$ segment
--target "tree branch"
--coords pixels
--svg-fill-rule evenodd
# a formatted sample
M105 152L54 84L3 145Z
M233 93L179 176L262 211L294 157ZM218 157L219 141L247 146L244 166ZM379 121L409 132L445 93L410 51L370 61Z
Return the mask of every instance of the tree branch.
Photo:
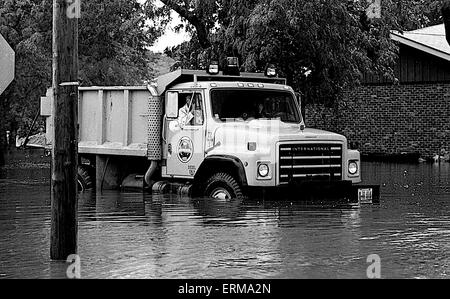
M197 13L195 10L191 11L189 5L189 0L184 0L184 6L180 5L176 0L161 0L162 4L163 3L171 9L178 13L181 17L185 19L195 28L200 45L204 49L211 48L211 43L209 39L209 32L207 28L206 23L199 18Z

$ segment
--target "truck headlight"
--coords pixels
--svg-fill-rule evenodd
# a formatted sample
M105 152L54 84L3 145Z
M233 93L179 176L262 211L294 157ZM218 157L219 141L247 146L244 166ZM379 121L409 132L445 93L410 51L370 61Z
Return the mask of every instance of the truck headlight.
M263 178L267 177L269 174L270 170L268 165L266 164L260 164L258 167L258 175Z
M348 167L348 171L350 175L356 175L358 171L358 165L357 161L349 161Z

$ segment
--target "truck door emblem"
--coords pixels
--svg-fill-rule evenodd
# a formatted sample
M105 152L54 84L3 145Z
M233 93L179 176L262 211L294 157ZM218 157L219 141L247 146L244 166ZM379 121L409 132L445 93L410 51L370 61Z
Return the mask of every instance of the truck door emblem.
M180 141L178 145L177 151L179 160L183 163L188 163L191 159L193 155L194 149L192 140L188 137L183 137Z

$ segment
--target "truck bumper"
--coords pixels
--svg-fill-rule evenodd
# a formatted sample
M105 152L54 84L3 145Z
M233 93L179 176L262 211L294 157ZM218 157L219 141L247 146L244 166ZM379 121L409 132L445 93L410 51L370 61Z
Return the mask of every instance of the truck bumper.
M261 189L257 190L256 188L250 189L250 193L252 197L255 196L260 197L262 194L265 199L281 199L281 198L298 201L331 201L360 204L375 204L380 202L380 186L376 185L366 185L354 184L350 181L337 181L335 182L299 182L273 188L266 188L260 193Z

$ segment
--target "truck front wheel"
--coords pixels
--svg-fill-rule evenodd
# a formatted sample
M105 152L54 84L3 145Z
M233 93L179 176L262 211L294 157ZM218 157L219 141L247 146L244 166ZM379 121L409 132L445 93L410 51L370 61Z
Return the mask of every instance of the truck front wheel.
M207 181L206 186L204 190L204 194L206 197L220 199L224 200L235 199L242 199L244 196L241 187L237 181L230 175L225 173L216 173Z

